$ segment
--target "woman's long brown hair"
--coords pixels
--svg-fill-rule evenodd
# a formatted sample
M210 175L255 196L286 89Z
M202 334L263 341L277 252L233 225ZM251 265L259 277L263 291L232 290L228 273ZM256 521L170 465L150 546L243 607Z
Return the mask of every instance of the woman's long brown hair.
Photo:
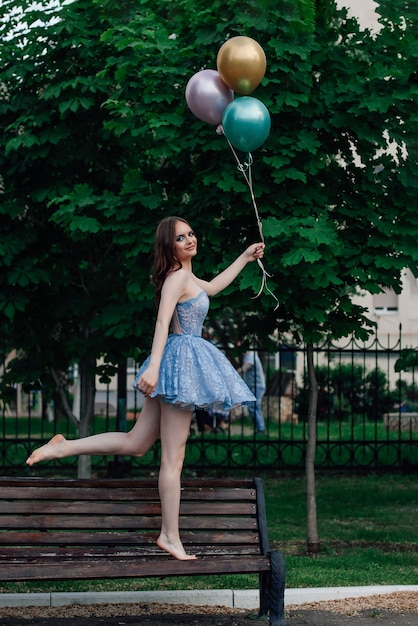
M179 221L189 225L185 219L173 215L163 219L157 227L154 250L154 256L152 272L152 280L155 286L155 299L157 306L160 300L162 287L166 278L170 271L176 271L182 267L181 263L174 255L175 231L175 224Z

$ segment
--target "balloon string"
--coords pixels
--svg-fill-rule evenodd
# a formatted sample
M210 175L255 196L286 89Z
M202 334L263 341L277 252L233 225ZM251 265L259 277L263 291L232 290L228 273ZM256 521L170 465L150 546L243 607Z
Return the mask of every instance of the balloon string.
M237 168L243 175L249 189L261 240L264 244L264 237L262 227L262 222L259 213L253 189L252 178L252 172L251 168L253 161L251 153L248 153L248 162L241 163L239 158L232 145L226 136L221 125L217 129L218 134L222 134L224 135L235 158L238 164ZM278 299L274 293L269 289L267 278L273 277L265 269L261 259L257 259L257 262L262 272L262 282L259 292L251 299L256 299L263 293L264 289L271 295L276 302L275 310L277 310L280 304Z

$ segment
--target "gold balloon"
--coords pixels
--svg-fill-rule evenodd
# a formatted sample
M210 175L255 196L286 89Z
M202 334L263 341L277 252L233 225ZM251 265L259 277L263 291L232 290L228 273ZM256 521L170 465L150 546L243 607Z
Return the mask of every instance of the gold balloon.
M217 68L220 75L225 84L239 94L244 95L250 94L258 85L264 76L266 69L266 57L263 49L254 39L244 36L237 36L230 39L223 44L219 50L217 57Z

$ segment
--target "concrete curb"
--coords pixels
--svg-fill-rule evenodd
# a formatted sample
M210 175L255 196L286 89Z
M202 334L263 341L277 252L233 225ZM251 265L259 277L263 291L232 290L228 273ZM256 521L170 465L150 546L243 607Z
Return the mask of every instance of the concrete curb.
M108 603L112 604L139 603L183 604L193 606L224 606L232 608L253 609L259 607L259 589L249 590L235 590L213 589L211 590L183 590L119 592L62 592L40 593L8 593L0 594L0 607L15 607L42 606L55 607L73 605L86 605ZM286 589L285 594L285 605L294 605L338 599L363 597L374 595L383 595L398 592L416 592L418 605L418 585L396 585L392 586L380 586Z

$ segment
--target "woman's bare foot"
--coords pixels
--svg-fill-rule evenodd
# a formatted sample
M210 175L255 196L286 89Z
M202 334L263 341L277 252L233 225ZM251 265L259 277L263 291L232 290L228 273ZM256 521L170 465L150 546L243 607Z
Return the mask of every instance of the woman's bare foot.
M167 552L175 558L179 560L193 560L197 558L196 555L191 555L186 553L182 544L180 540L172 543L167 538L160 535L156 542L159 547L163 550Z
M48 443L33 451L26 461L27 465L31 466L39 462L53 459L62 456L63 449L65 444L66 440L62 434L56 434Z

